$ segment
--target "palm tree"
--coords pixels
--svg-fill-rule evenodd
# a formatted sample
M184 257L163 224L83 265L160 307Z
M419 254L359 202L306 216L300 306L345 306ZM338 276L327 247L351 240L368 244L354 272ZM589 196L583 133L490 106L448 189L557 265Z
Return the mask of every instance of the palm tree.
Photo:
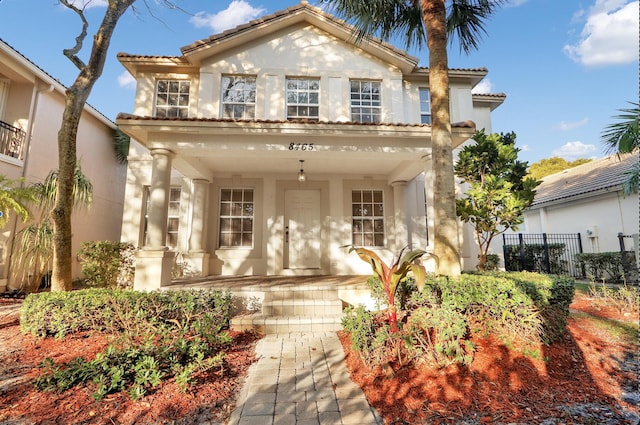
M27 281L26 292L36 292L43 278L52 268L54 244L54 234L53 217L59 177L59 171L54 170L50 172L42 183L36 183L29 187L40 212L38 218L17 233L18 243L14 245L17 267L13 268L13 276L20 280ZM93 188L91 182L83 173L79 166L76 166L72 191L74 208L87 207L91 206Z
M24 179L11 180L4 175L0 175L0 229L4 228L11 218L11 211L15 212L21 220L25 221L29 219L30 213L26 203L34 200L34 194L30 187L22 187Z
M375 36L387 41L394 35L405 39L407 48L413 46L422 48L426 42L429 53L429 85L431 100L432 130L432 151L434 215L434 254L439 260L438 273L453 276L460 274L460 261L455 203L455 187L453 165L450 113L448 63L447 47L449 34L457 34L461 50L467 53L477 48L480 35L485 32L483 23L505 0L326 0L335 7L336 13L348 21L355 21L357 40Z
M639 128L640 108L638 103L628 102L634 107L619 110L622 114L613 117L621 121L608 125L601 134L601 139L605 146L606 152L610 154L614 153L621 154L626 154L635 152L640 149L640 135ZM625 195L638 192L638 188L640 177L640 164L636 163L632 169L626 173L627 179L624 185L624 191Z

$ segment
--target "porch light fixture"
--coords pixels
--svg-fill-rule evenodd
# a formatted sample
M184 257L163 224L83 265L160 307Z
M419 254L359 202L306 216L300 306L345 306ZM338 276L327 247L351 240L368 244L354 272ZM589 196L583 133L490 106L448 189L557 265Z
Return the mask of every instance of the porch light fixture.
M300 164L300 170L298 174L298 181L301 182L305 182L306 180L306 176L303 168L304 160L299 160Z

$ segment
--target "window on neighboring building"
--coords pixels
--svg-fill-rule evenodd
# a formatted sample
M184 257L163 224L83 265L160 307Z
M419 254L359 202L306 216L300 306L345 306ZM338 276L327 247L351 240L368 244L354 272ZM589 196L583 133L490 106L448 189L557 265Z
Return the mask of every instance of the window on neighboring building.
M230 75L222 77L222 117L236 119L255 119L256 88L256 78L249 76L240 76Z
M430 101L430 94L429 89L425 88L420 88L419 91L420 113L421 124L431 124L432 122L431 118Z
M181 189L178 187L173 187L170 189L169 200L167 225L166 246L170 248L176 248L178 244L178 237L180 218L180 205ZM150 190L149 186L145 186L145 207L143 240L146 241L147 235L148 217L148 213L150 206Z
M189 100L190 82L182 80L158 80L156 91L156 109L155 116L161 118L188 118Z
M383 190L352 190L352 243L357 246L362 246L383 247L385 244Z
M253 189L221 189L220 198L219 246L222 248L249 248L253 247L254 197L254 193Z
M319 95L320 83L318 79L287 78L286 84L287 116L288 119L302 119L319 120Z
M380 92L381 84L379 81L353 80L350 83L351 115L351 120L355 122L368 123L379 123L381 120L381 101Z

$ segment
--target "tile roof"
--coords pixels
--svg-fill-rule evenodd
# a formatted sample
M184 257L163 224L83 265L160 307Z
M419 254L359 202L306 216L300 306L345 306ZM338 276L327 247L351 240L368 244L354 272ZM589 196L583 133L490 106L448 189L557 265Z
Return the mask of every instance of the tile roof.
M594 160L585 164L545 177L542 183L538 186L534 202L532 207L540 207L546 204L563 200L569 200L576 197L584 197L585 195L599 193L603 191L617 191L628 178L625 173L631 170L639 161L638 153L632 153L618 156L617 154Z
M163 118L148 116L140 116L124 113L118 113L117 120L161 121L182 122L198 122L221 123L225 122L230 123L252 123L275 124L283 124L285 123L292 124L325 125L378 126L417 127L432 127L428 124L415 123L366 123L347 121L348 122L328 121L320 121L300 119L290 120L272 120L262 119L246 120L223 118ZM464 121L462 122L452 123L452 127L457 128L475 128L475 124L470 121Z

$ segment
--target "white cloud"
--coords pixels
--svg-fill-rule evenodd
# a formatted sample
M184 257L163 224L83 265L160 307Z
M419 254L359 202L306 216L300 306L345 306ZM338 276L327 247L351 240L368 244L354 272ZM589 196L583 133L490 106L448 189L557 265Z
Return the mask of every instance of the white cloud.
M531 151L531 149L530 145L526 144L525 144L521 146L520 149L523 152L527 152Z
M95 7L107 7L108 5L108 0L71 0L69 3L80 9L87 9Z
M529 0L509 0L506 4L505 6L508 7L516 7L520 6L528 1Z
M120 87L129 88L135 88L136 84L136 80L126 71L124 72L118 76L117 80Z
M568 161L572 161L581 158L589 158L593 156L597 149L595 145L587 145L579 141L575 141L567 143L558 149L557 149L552 152L552 156L557 156L563 158Z
M569 122L561 121L557 126L558 129L562 131L567 131L575 129L583 126L587 124L589 120L585 116L585 118L579 121L573 122Z
M573 44L564 45L563 51L573 60L587 66L603 66L630 63L638 59L639 41L639 1L617 0L597 0L586 14L582 11L575 13L574 19L584 18L586 21L580 35L580 40Z
M189 20L195 27L210 27L215 33L219 33L236 26L245 23L262 15L267 10L261 7L254 7L243 0L233 0L226 9L214 14L208 14L205 12L199 12Z
M492 92L492 84L490 80L486 78L485 78L472 89L472 93L475 94L488 94Z

